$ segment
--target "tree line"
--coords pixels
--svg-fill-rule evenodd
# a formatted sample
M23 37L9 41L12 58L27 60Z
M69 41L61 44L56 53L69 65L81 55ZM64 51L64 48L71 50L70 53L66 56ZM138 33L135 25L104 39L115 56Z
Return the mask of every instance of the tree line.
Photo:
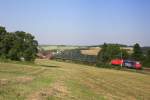
M36 55L38 51L37 46L38 48L38 42L36 41L34 36L29 33L24 32L24 31L8 32L6 31L5 27L0 26L0 58L3 59L7 59L19 61L23 60L26 61L34 61L36 57Z
M132 54L131 52L129 53L126 49L120 48L123 47L118 44L109 44L105 43L99 47L101 47L101 49L98 54L97 56L91 55L85 55L81 54L80 50L83 50L81 49L68 50L62 51L62 52L55 55L54 56L55 59L69 60L74 61L78 61L82 63L83 62L88 64L90 63L102 67L112 67L110 66L109 66L112 59L116 59L133 60L139 61L141 62L143 66L149 67L150 65L150 50L148 50L146 54L144 53L143 53L142 49L138 43L137 43L133 46L133 50Z
M133 53L129 54L126 50L120 48L120 46L116 44L108 44L104 43L102 46L102 50L98 53L97 58L97 64L108 64L111 60L116 58L125 59L129 59L139 61L141 61L144 66L150 66L150 50L148 50L146 54L144 54L139 44L138 43L134 44L133 49Z

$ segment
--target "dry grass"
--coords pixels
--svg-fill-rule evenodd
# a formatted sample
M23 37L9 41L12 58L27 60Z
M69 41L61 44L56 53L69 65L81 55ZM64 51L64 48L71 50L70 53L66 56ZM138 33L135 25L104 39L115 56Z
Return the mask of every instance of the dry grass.
M32 81L33 79L34 78L30 77L23 76L21 77L16 78L16 82L21 83L27 83Z
M81 50L81 54L88 55L95 55L96 56L101 49L102 48L96 47L91 47L90 49L86 50Z
M92 67L78 64L74 64L54 61L44 60L36 60L37 67L36 65L32 66L16 64L10 64L4 63L0 64L0 100L56 100L150 100L150 75L148 74L139 74L141 73L123 71L106 69Z

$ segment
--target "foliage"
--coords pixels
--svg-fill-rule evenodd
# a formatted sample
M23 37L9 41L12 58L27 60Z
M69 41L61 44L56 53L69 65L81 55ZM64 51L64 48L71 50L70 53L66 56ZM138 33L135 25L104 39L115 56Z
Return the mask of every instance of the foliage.
M10 33L6 31L4 27L0 27L0 38L1 36L0 41L0 57L4 59L9 59L19 61L24 59L26 61L32 61L34 60L36 56L38 43L30 33L27 33L22 31L18 31Z
M147 53L147 60L149 60L150 62L150 50L148 50Z
M143 53L141 48L139 44L137 43L136 43L133 48L133 50L132 59L141 61L142 59L143 61Z
M3 49L3 43L1 42L5 41L3 39L6 34L6 32L5 27L0 27L0 56L2 56L4 50Z
M126 50L122 49L121 51L121 55L123 59L128 59L130 56L128 52Z
M143 65L146 67L150 67L150 50L148 50L145 58L143 62Z
M107 48L108 46L105 42L103 46L102 45L102 50L98 53L97 58L98 63L104 62L104 63L108 61L109 57L109 54L107 52Z
M121 52L122 54L123 52L123 57L126 57L127 56L127 52L126 52L122 50L122 52L121 51L120 46L116 44L108 44L104 43L103 47L102 45L102 49L98 54L97 59L97 63L105 63L105 64L110 62L110 60L116 58L120 58L121 56Z

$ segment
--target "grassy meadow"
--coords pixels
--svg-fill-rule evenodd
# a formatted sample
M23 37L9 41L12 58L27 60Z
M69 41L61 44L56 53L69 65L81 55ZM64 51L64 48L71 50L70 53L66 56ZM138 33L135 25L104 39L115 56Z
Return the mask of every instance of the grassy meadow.
M41 60L37 59L34 64L0 63L0 100L150 100L150 75L148 74L144 74L133 72L124 71L109 69L97 68L95 67L69 63L61 62L46 60Z

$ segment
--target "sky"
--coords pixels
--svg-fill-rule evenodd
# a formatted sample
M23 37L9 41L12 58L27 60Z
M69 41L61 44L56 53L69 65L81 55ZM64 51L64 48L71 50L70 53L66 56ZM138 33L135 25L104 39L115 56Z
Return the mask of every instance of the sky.
M103 42L110 43L119 43L123 44L132 45L138 43L143 46L150 46L150 0L0 0L0 26L6 27L7 31L12 32L19 30L20 31L24 31L33 34L40 44L61 45L65 44L66 45L97 45L105 43Z

